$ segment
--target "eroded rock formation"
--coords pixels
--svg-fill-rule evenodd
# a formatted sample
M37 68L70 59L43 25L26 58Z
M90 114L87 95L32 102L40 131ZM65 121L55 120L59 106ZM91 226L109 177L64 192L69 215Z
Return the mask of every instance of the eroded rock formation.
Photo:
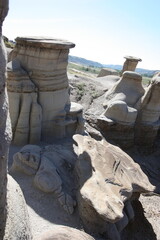
M141 100L141 103L136 124L136 132L135 136L136 140L135 140L137 144L147 146L149 147L152 146L156 138L158 130L160 126L160 97L159 99L160 93L160 76L158 72L152 79L150 85L146 88L145 93Z
M123 73L123 74L119 81L108 91L107 91L103 105L105 109L104 113L98 118L98 127L102 130L103 134L107 139L112 140L119 144L123 147L128 147L133 145L134 141L134 127L137 116L137 112L139 100L143 96L144 92L144 88L142 86L142 76L137 73L127 71Z
M107 239L118 240L120 239L120 233L126 226L130 220L134 218L134 212L131 204L131 200L138 197L140 193L152 192L155 188L150 183L148 179L139 166L125 153L119 148L106 142L105 140L101 141L97 141L87 136L75 135L74 138L78 145L78 155L79 157L76 166L80 188L77 197L79 212L84 225L84 227L87 232L96 236L102 236Z
M125 71L135 71L136 67L138 63L138 62L143 61L141 59L136 57L130 56L125 56L124 58L126 59L124 63L123 68L121 72L121 76Z
M11 139L12 135L11 130L11 126L9 114L8 99L6 85L6 65L7 61L6 56L6 50L3 42L2 35L2 24L8 12L9 4L9 0L1 0L0 3L0 64L0 239L7 240L17 239L18 240L23 239L32 240L31 233L29 224L25 201L22 193L18 185L11 177L7 176L7 165L9 146Z
M9 116L8 101L7 93L6 88L6 64L7 60L5 47L4 44L2 37L2 25L5 18L8 12L9 4L9 2L4 0L5 1L0 1L0 54L0 217L0 239L3 239L5 226L6 222L6 195L7 189L6 191L7 183L7 162L9 146L11 139L11 129Z
M75 201L70 194L65 192L61 185L66 186L66 184L72 185L70 181L74 180L66 180L72 178L71 176L68 176L71 171L75 162L75 156L71 149L66 147L62 145L53 145L42 148L38 146L34 145L26 145L17 153L13 157L13 164L10 172L19 171L29 175L34 175L34 185L42 191L48 193L54 193L60 204L64 209L66 211L70 214L72 214L76 205ZM66 174L68 177L67 179ZM71 193L71 188L70 191Z
M32 143L33 144L38 142L41 140L42 118L42 109L40 105L37 100L38 94L37 88L30 78L27 72L22 68L20 63L18 59L14 59L14 60L8 63L8 79L7 88L9 97L10 111L11 120L12 124L13 138L13 143L20 145L24 145L28 143Z
M44 140L51 141L55 138L62 138L69 134L72 135L75 133L75 126L77 122L77 127L79 130L79 123L83 126L82 113L82 106L70 103L69 92L69 87L66 69L68 62L68 57L69 49L75 46L74 44L67 41L57 39L35 38L23 38L18 37L16 40L16 45L10 56L12 60L8 65L8 86L11 120L13 129L14 141L15 144L38 143L39 139Z
M135 163L128 155L119 148L106 142L105 140L97 141L88 136L74 135L75 144L70 146L66 145L50 145L45 147L41 147L33 145L26 145L19 152L15 154L11 172L20 171L26 174L34 176L34 183L37 188L47 193L53 192L62 206L64 210L70 214L73 213L75 206L75 198L77 195L78 209L80 218L82 219L84 230L95 237L101 237L113 240L118 240L122 231L134 217L134 211L132 207L132 200L138 198L141 193L153 192L155 190L154 186L150 184L148 179L141 169L139 165ZM72 191L76 188L76 192ZM51 231L49 234L55 233Z

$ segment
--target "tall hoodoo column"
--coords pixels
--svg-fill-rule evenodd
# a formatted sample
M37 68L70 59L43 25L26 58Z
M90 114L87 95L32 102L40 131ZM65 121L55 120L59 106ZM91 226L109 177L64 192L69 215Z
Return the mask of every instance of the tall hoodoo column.
M124 63L123 68L121 74L122 76L123 72L128 71L135 71L137 65L139 61L143 61L141 59L136 57L130 56L125 56L124 58L126 59Z
M55 39L51 38L25 37L27 38L20 37L16 37L16 45L11 55L12 61L19 61L21 68L28 74L30 81L34 84L37 89L38 94L37 99L38 104L42 107L42 113L41 130L42 140L51 140L56 137L61 138L66 135L66 128L68 124L71 124L71 121L68 121L68 115L70 118L70 111L72 108L69 97L69 87L67 73L67 69L69 49L76 45L72 43L64 40ZM77 112L79 115L79 110L81 110L77 104ZM13 80L13 79L9 77L8 81ZM9 76L13 75L9 73ZM12 118L12 112L11 114L11 120Z

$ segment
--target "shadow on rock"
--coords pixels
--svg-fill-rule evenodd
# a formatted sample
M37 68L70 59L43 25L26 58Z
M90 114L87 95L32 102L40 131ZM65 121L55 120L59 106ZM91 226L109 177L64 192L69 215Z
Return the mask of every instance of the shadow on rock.
M141 203L137 200L133 201L132 202L132 206L134 210L135 216L135 220L129 223L126 228L122 231L121 235L121 239L124 240L146 240L148 239L157 240L156 234L155 234L151 224L149 222L146 218L144 214L144 211Z

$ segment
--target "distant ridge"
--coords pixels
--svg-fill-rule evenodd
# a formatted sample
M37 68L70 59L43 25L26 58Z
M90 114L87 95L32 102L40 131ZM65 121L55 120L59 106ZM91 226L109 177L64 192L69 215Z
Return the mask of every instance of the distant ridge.
M92 67L103 68L109 68L117 70L121 71L120 70L122 69L122 65L105 64L101 64L101 63L90 60L88 60L84 58L73 56L69 55L69 62L72 62L78 64ZM157 71L160 71L160 70L152 70L140 68L137 68L136 71L137 72L143 75L149 76L153 76Z

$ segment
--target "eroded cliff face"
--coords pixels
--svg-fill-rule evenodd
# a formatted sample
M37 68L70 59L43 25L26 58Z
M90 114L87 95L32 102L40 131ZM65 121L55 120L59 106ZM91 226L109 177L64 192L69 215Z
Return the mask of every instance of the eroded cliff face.
M5 240L17 239L17 240L21 239L25 239L30 240L32 239L31 233L26 206L25 199L24 201L23 195L20 188L16 182L15 182L11 176L7 175L8 158L9 146L11 141L12 135L10 119L9 112L8 98L6 86L6 69L7 63L6 50L3 42L2 35L2 30L0 36L0 239ZM0 23L2 29L2 24L4 19L8 12L9 5L9 1L5 0L0 0Z
M5 48L2 37L2 25L5 18L8 12L9 5L9 1L0 1L0 54L0 217L0 239L3 239L4 232L6 220L6 200L7 172L7 160L8 156L9 144L11 140L11 129L9 117L8 100L6 88L6 66L7 60Z

